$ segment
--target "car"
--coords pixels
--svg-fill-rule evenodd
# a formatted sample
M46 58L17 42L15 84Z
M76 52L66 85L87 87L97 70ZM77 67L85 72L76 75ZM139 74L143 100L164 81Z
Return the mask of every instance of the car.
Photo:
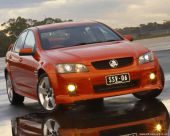
M38 26L26 29L21 33L15 43L10 48L6 55L6 66L4 71L6 80L7 92L10 103L14 105L22 104L25 96L39 101L39 103L46 112L54 112L60 105L80 102L83 101L87 101L93 104L97 104L103 102L103 98L116 96L120 95L131 94L140 99L151 99L157 97L163 90L165 80L163 71L154 52L134 42L130 42L133 40L132 36L123 36L108 26L102 23L94 21L88 21L84 22L68 22Z

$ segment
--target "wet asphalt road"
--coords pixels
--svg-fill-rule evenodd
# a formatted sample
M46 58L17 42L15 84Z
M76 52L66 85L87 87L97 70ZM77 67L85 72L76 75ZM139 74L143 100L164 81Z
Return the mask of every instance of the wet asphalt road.
M10 105L7 98L4 78L3 71L4 64L2 59L0 59L0 135L5 136L12 136L12 127L13 125L13 133L19 133L22 135L26 135L26 133L31 136L32 135L45 135L50 132L54 135L60 134L62 136L77 136L81 134L85 134L82 136L115 136L120 135L131 134L140 133L144 132L148 125L150 129L155 129L154 125L160 122L163 122L162 125L165 130L169 127L169 119L170 107L170 50L165 51L160 51L156 52L157 55L165 73L166 82L165 87L163 93L159 96L157 100L150 102L146 102L140 101L135 98L131 95L128 95L111 98L107 98L104 103L104 105L97 105L91 106L82 104L73 106L67 107L67 110L61 110L56 113L48 114L40 113L41 111L39 106L36 101L28 99L24 102L24 105L17 107ZM46 128L50 128L48 132ZM11 125L11 119L13 124ZM54 129L52 132L52 128ZM117 133L121 132L121 134Z
M170 49L170 36L166 36L168 37L160 37L147 39L137 40L135 42L139 43L144 46L148 48L153 51L157 51Z

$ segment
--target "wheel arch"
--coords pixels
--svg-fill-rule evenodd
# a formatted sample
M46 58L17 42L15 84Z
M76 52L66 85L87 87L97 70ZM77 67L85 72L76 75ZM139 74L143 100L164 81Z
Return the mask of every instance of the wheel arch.
M45 73L46 74L49 76L51 74L55 73L55 70L54 65L49 63L44 62L40 64L37 69L37 75L39 79L40 75Z
M38 73L38 77L39 79L40 75L44 74L48 74L47 73L44 69L41 68L39 69L37 75Z

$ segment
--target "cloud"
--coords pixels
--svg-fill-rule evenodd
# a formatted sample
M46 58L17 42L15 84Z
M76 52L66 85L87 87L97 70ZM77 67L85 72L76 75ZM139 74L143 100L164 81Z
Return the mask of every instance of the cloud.
M50 17L66 19L81 20L94 20L101 21L115 28L119 27L130 26L135 26L142 23L153 22L157 21L160 22L164 20L170 20L170 9L169 11L170 4L169 0L144 0L140 1L134 0L0 0L1 3L0 8L0 23L6 21L10 18L13 18L19 16L36 19L42 19L46 17Z
M25 7L31 6L35 6L39 4L41 2L43 2L43 0L0 0L1 5L0 3L0 9L15 9Z

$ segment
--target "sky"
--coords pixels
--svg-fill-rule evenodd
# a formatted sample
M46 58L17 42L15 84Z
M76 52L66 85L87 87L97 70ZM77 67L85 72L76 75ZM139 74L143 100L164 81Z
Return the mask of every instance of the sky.
M41 20L47 17L66 19L73 19L74 21L91 20L99 21L107 24L114 28L120 28L130 26L137 26L140 24L151 22L157 22L161 23L166 20L170 20L170 0L0 0L0 24L7 21L10 18L15 18L19 16L26 18Z

